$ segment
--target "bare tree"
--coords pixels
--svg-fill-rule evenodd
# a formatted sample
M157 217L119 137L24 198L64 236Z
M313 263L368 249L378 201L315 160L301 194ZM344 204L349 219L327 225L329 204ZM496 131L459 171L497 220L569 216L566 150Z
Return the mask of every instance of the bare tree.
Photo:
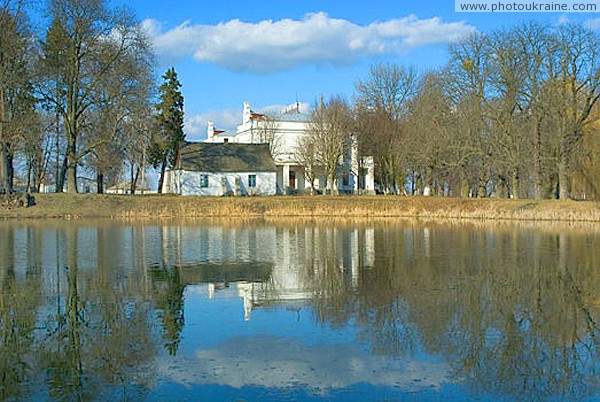
M487 114L487 100L489 96L490 66L490 42L486 35L475 33L450 47L450 59L446 74L449 86L447 92L453 99L455 111L459 125L457 135L451 146L457 145L459 150L456 154L457 158L454 162L458 168L460 192L460 196L484 196L490 173L489 136L489 122Z
M567 24L559 27L553 38L552 49L556 53L548 60L553 63L551 80L552 80L554 111L559 120L557 131L559 141L558 148L558 198L563 199L570 198L569 187L572 170L571 162L574 154L583 137L585 126L590 122L591 112L600 98L600 38L598 34L580 25L572 24Z
M385 191L391 191L397 194L404 185L405 172L403 162L405 156L403 153L406 131L404 127L408 109L408 104L417 92L417 75L415 69L389 65L378 65L371 68L369 78L364 81L360 80L356 83L358 115L367 121L360 124L361 130L360 138L367 141L362 143L368 147L374 157L378 169L377 176ZM366 138L364 129L370 132L371 138Z
M313 136L311 131L311 133L300 138L294 153L294 159L303 167L305 180L310 184L310 194L314 195L316 190L315 183L322 173L322 170L317 150L318 146L315 142L317 140L317 136Z
M337 176L345 153L348 148L351 133L352 125L350 109L346 101L340 97L334 95L325 104L322 100L314 110L311 117L306 141L310 141L314 147L317 163L322 169L326 179L326 187L332 193L337 192Z
M147 164L147 150L151 142L151 131L152 111L150 105L142 103L132 113L127 120L124 128L123 145L125 156L130 172L130 181L131 185L130 189L131 195L136 193L139 180L142 179L142 186Z
M89 117L93 110L105 107L106 98L102 95L106 88L107 81L120 84L120 88L126 92L131 79L141 78L128 75L123 81L119 81L119 76L133 60L138 64L145 64L150 55L147 40L140 26L131 15L123 10L113 11L104 0L51 0L49 10L54 19L44 42L43 71L45 78L39 90L47 103L56 109L62 119L67 148L60 177L67 177L67 192L76 192L77 167L80 161L96 147L110 141L109 137L93 142L89 136Z
M13 160L16 144L28 125L35 119L35 103L32 96L31 75L29 65L29 53L31 42L27 29L26 18L23 1L4 0L0 6L0 192L12 192L14 172Z
M446 151L456 130L456 126L452 112L452 106L450 98L444 92L444 78L439 72L431 72L421 76L418 93L410 102L410 110L407 122L407 134L406 151L409 168L414 174L412 182L414 189L420 194L439 194L439 189L444 187L448 175L447 168L450 161Z

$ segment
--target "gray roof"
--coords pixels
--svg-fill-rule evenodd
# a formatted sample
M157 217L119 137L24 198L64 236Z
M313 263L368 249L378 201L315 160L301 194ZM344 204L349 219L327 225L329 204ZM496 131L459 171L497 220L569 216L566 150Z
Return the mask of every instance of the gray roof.
M185 142L180 149L180 159L175 165L175 169L180 168L184 170L216 173L219 172L277 172L276 166L267 144L216 143L192 142Z
M276 121L297 122L306 122L310 121L310 117L312 117L308 114L303 113L299 112L294 111L290 112L285 112L276 114L271 117Z

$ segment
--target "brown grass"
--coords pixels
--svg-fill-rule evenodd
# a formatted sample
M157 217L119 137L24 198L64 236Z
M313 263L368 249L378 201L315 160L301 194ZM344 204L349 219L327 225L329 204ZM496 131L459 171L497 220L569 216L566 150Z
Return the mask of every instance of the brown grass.
M60 218L64 219L117 218L194 218L215 217L248 218L252 217L275 218L297 217L312 218L376 218L397 217L408 218L500 220L590 222L600 222L600 203L588 202L546 200L537 201L529 200L471 199L426 197L386 196L288 196L266 197L200 197L165 195L128 196L124 195L54 194L40 194L36 196L37 205L29 208L0 209L0 218Z

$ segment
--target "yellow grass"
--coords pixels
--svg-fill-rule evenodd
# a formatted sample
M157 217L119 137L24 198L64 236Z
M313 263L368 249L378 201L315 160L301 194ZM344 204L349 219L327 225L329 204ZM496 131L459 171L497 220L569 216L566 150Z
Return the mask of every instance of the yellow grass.
M474 219L481 220L565 221L572 222L600 222L600 203L588 202L546 200L537 201L527 200L474 199L396 196L287 196L265 197L201 197L166 195L129 196L125 195L55 194L37 194L36 199L37 205L27 208L0 209L0 218L61 218L65 219L100 218L181 218L226 217L236 218L256 217L271 218L302 217L309 218L377 218L381 217Z

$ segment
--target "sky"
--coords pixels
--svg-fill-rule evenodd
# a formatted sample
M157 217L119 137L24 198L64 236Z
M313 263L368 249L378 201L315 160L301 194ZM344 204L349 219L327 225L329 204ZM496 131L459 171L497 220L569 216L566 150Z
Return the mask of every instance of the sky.
M326 99L335 94L351 100L354 94L356 81L368 79L370 66L382 63L392 63L402 66L412 66L422 72L443 66L448 59L447 50L449 44L474 31L487 32L500 28L509 28L517 23L533 20L559 24L569 21L580 22L600 31L600 13L455 13L455 0L329 0L229 1L185 0L170 3L163 0L111 0L112 4L131 8L149 34L157 57L157 76L173 65L178 74L185 103L185 129L188 140L203 140L206 136L207 121L213 121L216 128L233 133L241 120L243 101L249 101L254 111L278 110L297 101L307 110L321 95Z

